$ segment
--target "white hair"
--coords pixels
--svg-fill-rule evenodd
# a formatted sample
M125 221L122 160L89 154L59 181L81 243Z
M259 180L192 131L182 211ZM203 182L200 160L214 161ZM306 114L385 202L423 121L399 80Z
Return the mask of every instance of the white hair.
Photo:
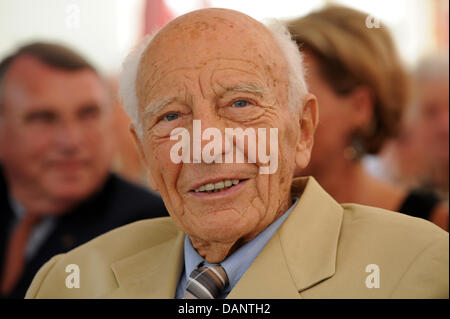
M303 57L296 43L292 38L290 33L285 25L278 20L274 19L264 21L265 26L270 30L281 52L284 56L287 65L289 86L288 89L288 104L291 111L294 112L303 106L303 98L308 92L307 85L305 79L305 70L303 62Z
M123 63L119 76L119 96L121 99L125 110L135 128L138 135L140 138L142 135L142 129L139 120L138 106L139 104L136 89L136 83L140 61L143 53L153 39L156 34L156 31L155 33L145 36L141 41L128 55Z
M304 76L305 72L303 64L303 58L296 44L292 39L290 34L286 26L277 20L273 19L263 22L271 32L287 64L289 86L288 89L288 104L291 112L297 111L303 104L303 98L307 92L307 85ZM124 62L119 77L119 95L122 100L124 108L136 130L137 135L141 138L143 133L142 126L139 120L138 105L139 106L136 89L136 82L140 63L142 55L157 33L158 32L148 35L129 53Z

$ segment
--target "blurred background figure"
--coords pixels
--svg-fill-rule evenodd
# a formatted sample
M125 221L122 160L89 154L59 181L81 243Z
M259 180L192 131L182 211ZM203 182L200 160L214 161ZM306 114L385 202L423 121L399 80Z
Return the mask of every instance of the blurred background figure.
M54 255L65 252L105 232L125 224L142 219L167 215L164 206L160 199L146 190L122 179L110 172L112 157L114 151L112 106L111 98L103 80L94 68L76 53L62 46L45 43L33 43L23 47L0 62L0 297L23 298L28 287L37 270Z
M425 57L419 64L414 73L414 81L413 100L406 114L400 135L385 146L378 157L367 160L367 167L375 176L404 186L408 188L417 188L433 190L443 199L448 201L449 195L449 58L448 51L440 51Z
M319 103L320 122L315 135L315 142L310 163L307 169L302 171L302 175L312 175L340 203L352 202L378 207L422 217L426 216L444 229L448 229L448 210L439 200L417 192L409 192L405 189L373 177L364 169L361 159L365 154L377 154L387 140L395 136L399 130L402 114L408 103L409 93L409 83L407 75L386 27L382 24L377 27L368 27L367 22L368 14L349 8L338 6L330 6L286 23L300 50L304 53L307 72L306 78L311 92L316 95Z
M423 185L436 190L448 200L449 184L449 53L446 51L425 58L419 65L415 73L415 93L417 97L413 107L412 121L422 130L423 137L422 152L425 156L426 167L421 178Z

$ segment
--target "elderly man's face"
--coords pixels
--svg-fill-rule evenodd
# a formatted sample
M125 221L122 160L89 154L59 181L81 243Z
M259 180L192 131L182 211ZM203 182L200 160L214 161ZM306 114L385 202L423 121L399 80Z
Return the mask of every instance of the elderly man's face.
M26 208L39 210L34 213L58 213L60 209L84 199L98 188L105 178L111 161L112 149L110 139L110 119L107 94L103 84L96 74L91 70L67 71L48 66L31 57L23 56L14 61L7 73L3 88L4 93L2 111L0 118L0 158L13 194Z
M190 236L191 240L232 244L249 240L266 227L291 205L290 188L295 162L295 152L300 139L299 110L295 114L289 111L287 97L288 82L286 64L271 35L260 25L242 15L224 15L198 16L194 15L173 23L156 37L144 54L141 62L137 86L140 109L140 118L143 125L143 138L138 142L149 169L151 186L159 190L172 217L179 227ZM177 142L170 139L171 131L178 127L186 128L190 133L192 145L193 120L201 120L202 131L210 127L218 128L224 137L224 128L278 128L278 169L274 174L262 175L258 171L262 165L257 158L256 163L193 163L174 163L170 157L171 148ZM239 180L238 184L220 192L210 193L194 191L202 185L229 180ZM143 112L147 105L160 105L159 101L165 101L162 107ZM202 147L208 142L203 140ZM201 246L196 249L201 253Z

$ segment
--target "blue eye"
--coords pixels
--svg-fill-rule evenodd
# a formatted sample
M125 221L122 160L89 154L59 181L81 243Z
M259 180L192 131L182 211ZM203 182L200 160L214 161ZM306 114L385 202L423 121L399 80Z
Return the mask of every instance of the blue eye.
M232 105L236 107L240 108L244 107L248 105L248 102L244 100L237 100L239 101L235 101Z
M175 113L172 113L165 115L164 118L165 119L168 121L172 121L178 118L179 116L179 114Z

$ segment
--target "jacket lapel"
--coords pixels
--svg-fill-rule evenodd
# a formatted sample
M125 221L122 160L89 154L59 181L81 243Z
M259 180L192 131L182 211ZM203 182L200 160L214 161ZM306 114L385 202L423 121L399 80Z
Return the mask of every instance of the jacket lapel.
M292 194L299 194L303 191L294 213L279 230L281 244L289 271L296 286L299 292L305 290L334 275L335 271L338 241L343 217L343 209L329 194L324 191L314 179L311 177L307 179L303 178L293 180Z
M283 253L278 232L271 239L239 281L227 297L227 299L248 299L263 298L272 299L295 299L300 297L290 275Z
M149 298L153 299L160 298L174 298L177 284L183 269L184 256L183 251L184 233L178 232L177 236L172 239L161 244L150 248L132 256L114 263L111 266L119 286L118 288L102 298Z
M258 256L228 296L228 298L301 298L299 293L334 275L338 240L344 209L325 192L313 178L299 178L294 180L291 191L293 196L301 196L296 206L287 219Z

